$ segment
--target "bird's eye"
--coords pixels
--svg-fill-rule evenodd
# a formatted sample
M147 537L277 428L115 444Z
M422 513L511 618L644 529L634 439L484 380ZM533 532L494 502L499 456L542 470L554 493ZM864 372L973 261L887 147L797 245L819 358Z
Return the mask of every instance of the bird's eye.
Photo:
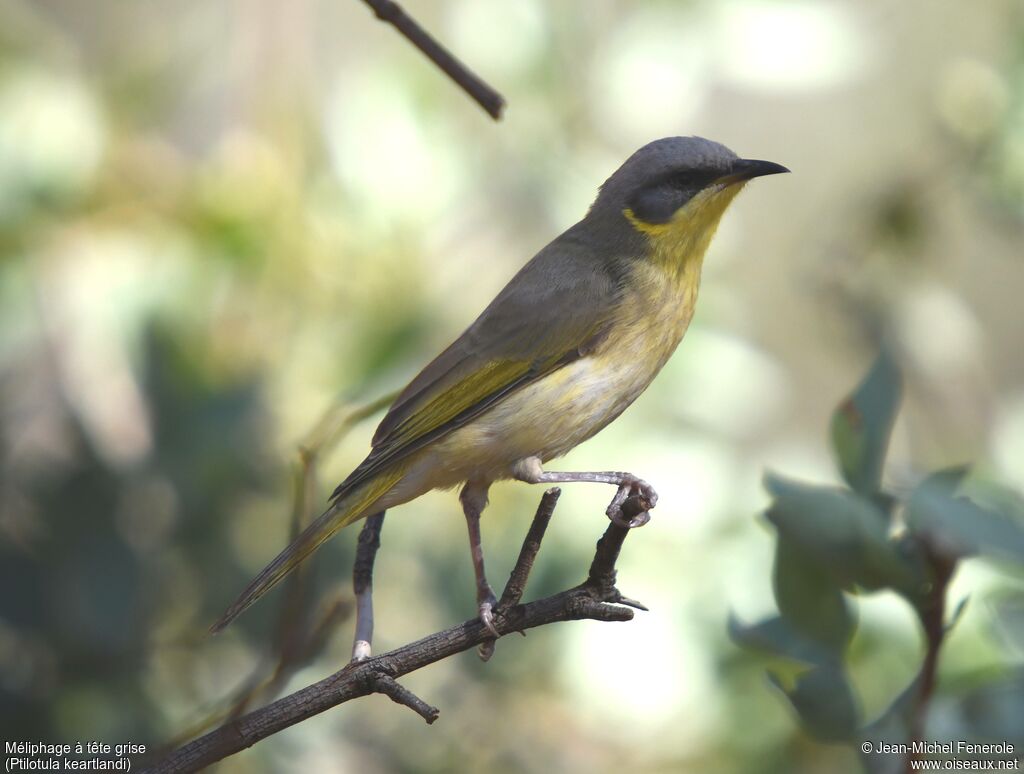
M714 169L689 169L673 173L657 182L648 185L638 191L632 198L629 205L635 217L642 221L652 224L663 224L669 222L675 213L700 191L712 183L721 176L721 171Z
M722 176L718 169L691 169L674 175L669 181L671 185L684 193L687 200Z
M677 210L689 197L686 193L670 184L663 183L658 185L641 189L632 199L629 206L634 216L644 222L654 224L663 224L669 222Z

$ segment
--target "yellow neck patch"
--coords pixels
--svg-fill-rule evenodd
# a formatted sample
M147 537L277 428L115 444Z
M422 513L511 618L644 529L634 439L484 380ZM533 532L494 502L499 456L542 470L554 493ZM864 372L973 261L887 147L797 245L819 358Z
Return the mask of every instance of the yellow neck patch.
M629 207L622 212L633 228L647 236L652 249L650 258L655 262L672 269L680 270L692 262L700 264L721 219L728 206L743 187L743 182L722 186L712 186L699 192L674 214L670 221L656 224L643 221L636 217Z

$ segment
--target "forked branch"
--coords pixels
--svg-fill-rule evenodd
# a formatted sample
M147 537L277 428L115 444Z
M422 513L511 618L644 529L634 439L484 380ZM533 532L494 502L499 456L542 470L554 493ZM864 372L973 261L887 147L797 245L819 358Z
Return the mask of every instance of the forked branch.
M401 676L474 647L493 645L493 637L476 618L375 657L353 662L331 676L240 717L173 751L148 771L161 774L196 771L240 751L273 734L345 702L377 692L414 710L430 724L438 718L439 711L396 682ZM634 614L630 607L645 609L641 604L622 596L615 586L615 565L628 529L610 522L598 544L587 580L575 587L527 604L519 603L546 527L561 493L556 487L545 492L495 613L494 623L500 636L562 621L586 619L605 621L629 621ZM628 519L646 510L647 503L635 495L624 502L622 511Z

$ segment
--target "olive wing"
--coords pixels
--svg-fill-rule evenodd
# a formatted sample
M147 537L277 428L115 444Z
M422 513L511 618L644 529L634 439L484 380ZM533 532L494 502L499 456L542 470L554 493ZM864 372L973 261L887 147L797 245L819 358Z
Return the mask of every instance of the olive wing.
M388 466L471 421L508 395L588 353L606 331L619 290L616 275L594 260L583 247L570 241L555 240L519 272L466 331L411 381L391 406L374 435L372 452L331 495L338 499Z

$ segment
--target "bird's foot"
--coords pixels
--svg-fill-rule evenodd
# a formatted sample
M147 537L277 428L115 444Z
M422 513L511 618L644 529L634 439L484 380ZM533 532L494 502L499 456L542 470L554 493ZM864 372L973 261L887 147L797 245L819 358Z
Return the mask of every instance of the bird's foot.
M641 479L632 476L623 480L611 502L606 510L606 515L614 524L627 529L641 527L650 521L649 511L656 506L658 498L657 493L651 485ZM632 497L636 497L641 510L631 517L625 517L623 505Z
M494 610L497 605L497 600L489 585L486 589L478 594L478 601L479 619L486 629L496 638L501 636L494 625Z

